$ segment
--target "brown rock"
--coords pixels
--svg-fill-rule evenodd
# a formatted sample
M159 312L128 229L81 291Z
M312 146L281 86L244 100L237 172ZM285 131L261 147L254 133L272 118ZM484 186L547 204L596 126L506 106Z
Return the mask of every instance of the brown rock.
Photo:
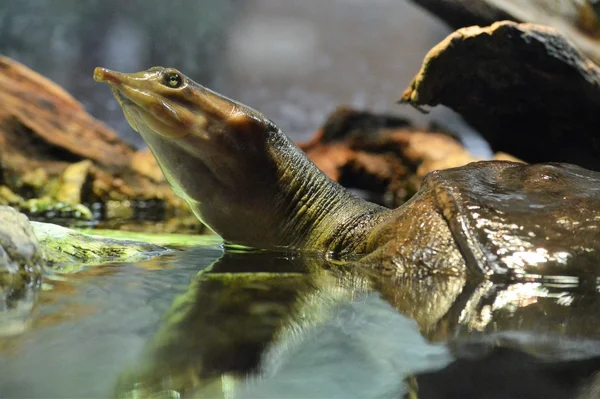
M11 189L6 186L0 186L0 205L8 205L15 206L20 204L23 202L23 198L20 196L14 193Z
M432 49L426 56L421 69L402 97L402 101L416 106L444 104L458 112L489 141L493 149L510 153L527 162L559 161L573 163L592 169L600 169L600 139L596 133L600 120L600 68L576 50L565 38L552 28L528 24L501 22L485 28L471 27L458 30Z

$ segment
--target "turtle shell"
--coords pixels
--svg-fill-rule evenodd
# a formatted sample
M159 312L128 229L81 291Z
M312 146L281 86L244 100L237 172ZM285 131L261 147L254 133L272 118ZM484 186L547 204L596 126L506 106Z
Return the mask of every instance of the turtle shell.
M463 167L433 172L424 179L423 191L433 191L436 205L446 221L468 269L480 271L485 274L502 275L510 274L583 276L600 274L600 173L569 164L551 163L526 165L521 163L492 161L473 163Z
M515 162L495 161L474 162L461 167L430 172L424 179L420 190L411 200L395 210L367 235L361 263L380 269L387 274L462 274L469 272L481 275L512 278L522 276L529 278L560 276L583 277L600 275L600 173L569 164L551 163L529 165ZM563 278L561 282L576 283Z

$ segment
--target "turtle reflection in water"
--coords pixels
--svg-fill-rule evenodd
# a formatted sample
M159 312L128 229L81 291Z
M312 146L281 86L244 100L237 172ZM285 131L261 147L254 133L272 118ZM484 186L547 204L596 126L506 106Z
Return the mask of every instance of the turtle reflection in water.
M96 80L109 83L131 126L142 135L176 193L186 201L198 217L229 243L264 249L288 249L332 254L338 260L358 263L395 275L442 273L454 275L467 274L492 278L517 278L523 275L594 277L598 274L600 213L600 173L565 164L545 164L529 165L507 162L481 162L429 174L418 193L408 202L395 210L389 210L356 197L328 178L269 120L253 109L206 89L174 69L155 67L145 71L127 74L96 68L94 75Z
M494 284L488 280L473 284L463 276L434 275L423 278L390 279L365 268L347 267L331 264L318 255L291 255L286 253L230 251L193 279L186 293L175 300L156 333L148 342L141 357L120 376L116 392L119 398L176 397L295 398L299 397L338 398L399 397L407 390L417 390L420 398L460 397L477 399L507 397L548 398L573 398L572 393L588 389L600 394L600 378L592 378L600 369L600 329L597 322L600 300L594 289L585 291L581 286L560 287L533 282L528 283ZM181 255L185 264L199 257L194 249ZM498 353L493 347L499 343L505 348ZM420 329L414 329L414 323L398 313L411 317ZM477 385L471 380L475 370L478 376ZM448 342L448 346L427 343Z

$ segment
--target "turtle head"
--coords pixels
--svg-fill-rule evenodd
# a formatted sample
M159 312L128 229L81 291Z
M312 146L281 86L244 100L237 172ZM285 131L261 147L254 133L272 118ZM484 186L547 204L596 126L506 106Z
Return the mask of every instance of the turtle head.
M174 68L153 67L145 71L133 73L121 73L98 67L94 72L94 80L109 84L131 127L141 135L155 156L164 174L176 193L188 202L198 217L226 238L228 234L219 226L234 215L242 219L245 214L266 212L274 192L266 187L276 184L278 166L269 154L270 141L284 136L273 123L257 111L199 85Z
M175 69L156 66L144 71L133 73L121 73L102 68L96 68L94 72L94 80L109 84L129 123L145 139L151 135L156 135L172 143L176 143L187 151L205 159L208 164L212 164L211 159L218 153L221 161L225 158L233 158L238 162L251 145L262 145L269 133L278 129L273 123L255 110L201 86ZM213 165L217 170L220 165Z

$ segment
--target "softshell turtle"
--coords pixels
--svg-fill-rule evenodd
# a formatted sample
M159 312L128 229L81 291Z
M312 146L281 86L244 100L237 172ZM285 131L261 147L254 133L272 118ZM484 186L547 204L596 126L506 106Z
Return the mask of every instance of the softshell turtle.
M388 273L475 273L489 276L552 275L597 275L600 246L600 173L567 164L527 164L495 161L472 163L463 167L433 172L426 176L419 192L401 207L391 210L360 199L326 177L274 123L257 111L199 85L175 69L155 67L136 73L120 73L101 68L94 70L95 80L109 83L131 126L142 135L176 193L186 201L200 219L229 243L264 249L288 249L326 253L337 260L364 263Z

